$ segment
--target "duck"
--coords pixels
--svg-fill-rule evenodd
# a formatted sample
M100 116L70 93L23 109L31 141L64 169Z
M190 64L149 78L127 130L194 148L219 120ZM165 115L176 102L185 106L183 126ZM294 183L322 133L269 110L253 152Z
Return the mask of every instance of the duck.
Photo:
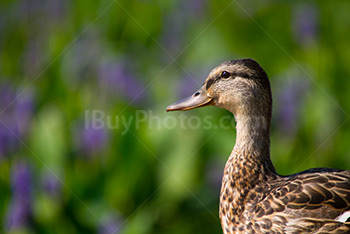
M224 234L243 233L284 233L288 234L303 233L323 234L328 233L350 233L350 171L330 168L314 168L286 176L277 173L270 157L270 133L272 109L272 96L269 78L263 68L253 59L239 59L223 62L212 70L207 77L202 87L187 98L170 105L165 110L170 111L185 111L206 106L216 106L228 110L233 114L236 124L236 138L234 147L225 165L222 180L220 195L219 215L222 228Z

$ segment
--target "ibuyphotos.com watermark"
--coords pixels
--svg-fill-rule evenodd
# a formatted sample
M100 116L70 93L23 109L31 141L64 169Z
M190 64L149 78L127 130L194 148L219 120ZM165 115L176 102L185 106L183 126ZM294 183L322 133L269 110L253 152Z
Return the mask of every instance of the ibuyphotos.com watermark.
M168 115L162 116L157 114L151 110L139 110L135 111L134 115L110 115L101 110L85 110L85 129L100 129L104 128L109 129L116 129L120 130L122 135L124 135L131 129L139 129L145 126L149 129L172 129L176 128L181 129L230 129L236 125L233 117L228 115L220 117L219 120L215 119L211 116L206 116L204 117L189 115L179 111L177 115ZM263 128L268 128L266 119L261 116L251 117L248 118L252 121L248 124L255 129Z
M139 110L135 111L134 115L117 115L115 116L107 114L101 110L85 110L85 129L100 129L104 128L111 129L117 129L121 130L122 135L126 134L130 128L134 129L138 129L145 125L150 129L172 129L176 128L183 129L219 129L217 128L226 129L230 129L235 126L234 118L231 116L224 116L219 119L219 121L210 116L203 117L190 115L180 112L175 117L174 115L162 116L155 114L155 112L151 110Z

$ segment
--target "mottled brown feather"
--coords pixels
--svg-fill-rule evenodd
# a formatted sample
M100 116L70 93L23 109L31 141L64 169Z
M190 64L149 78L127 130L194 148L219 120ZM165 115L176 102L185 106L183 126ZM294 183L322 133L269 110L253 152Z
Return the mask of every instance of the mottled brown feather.
M317 233L340 233L348 230L348 224L337 222L333 220L345 211L350 210L350 172L335 169L321 168L312 169L288 176L281 176L276 173L269 156L269 140L262 142L261 146L251 147L244 145L250 138L249 132L240 147L236 145L226 164L222 185L221 195L220 214L224 233ZM248 72L243 78L249 77L249 82L236 83L236 88L243 98L251 96L249 87L253 87L253 95L261 95L258 103L247 103L250 99L243 104L252 104L255 110L245 109L245 118L249 118L249 113L264 117L267 121L268 129L270 125L271 107L271 93L267 75L255 61L251 60L231 61L223 64L226 70L229 64L241 73ZM227 108L228 104L222 103L223 107L233 112L239 125L241 111L231 107ZM210 84L212 92L219 91L224 92L224 88L220 87L220 81L217 77L215 83ZM266 134L265 138L269 138L269 131L263 131L261 135ZM238 126L237 131L237 142L241 138ZM216 74L220 73L220 68L216 68ZM254 90L254 88L263 89L263 93L259 90ZM254 129L253 134L259 131ZM211 96L219 96L217 93Z
M223 175L220 197L220 216L223 232L227 234L240 233L306 233L323 234L350 233L350 223L337 221L337 217L346 211L350 211L350 171L325 168L315 168L288 176L282 176L276 173L275 169L270 159L270 131L272 107L272 98L269 80L265 72L257 62L251 59L226 61L211 71L204 85L208 96L215 105L228 110L234 114L237 123L236 128L236 144L226 164ZM219 76L224 71L232 75L223 79Z

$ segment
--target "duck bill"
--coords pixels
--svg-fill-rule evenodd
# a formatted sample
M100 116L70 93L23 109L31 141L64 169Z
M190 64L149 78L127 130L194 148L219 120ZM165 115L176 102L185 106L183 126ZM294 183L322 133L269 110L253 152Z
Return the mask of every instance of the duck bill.
M211 105L215 104L214 103L213 99L209 97L206 91L205 85L204 84L201 88L192 95L191 96L177 102L170 105L166 108L166 111L185 111L200 107Z

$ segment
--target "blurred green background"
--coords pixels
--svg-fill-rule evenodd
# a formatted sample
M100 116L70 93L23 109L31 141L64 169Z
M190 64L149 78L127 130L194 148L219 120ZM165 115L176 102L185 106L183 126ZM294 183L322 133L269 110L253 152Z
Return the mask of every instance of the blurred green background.
M88 233L111 234L185 233L222 233L218 217L218 204L222 170L235 141L235 133L232 115L226 111L211 107L186 112L165 113L166 106L191 94L201 86L210 70L223 61L248 57L256 59L270 76L274 101L272 132L272 159L279 174L290 174L312 167L330 167L350 169L350 125L349 121L350 105L350 29L350 1L307 1L197 0L166 1L134 0L103 1L81 0L0 0L0 219L0 233ZM92 124L93 112L103 119L98 128Z

